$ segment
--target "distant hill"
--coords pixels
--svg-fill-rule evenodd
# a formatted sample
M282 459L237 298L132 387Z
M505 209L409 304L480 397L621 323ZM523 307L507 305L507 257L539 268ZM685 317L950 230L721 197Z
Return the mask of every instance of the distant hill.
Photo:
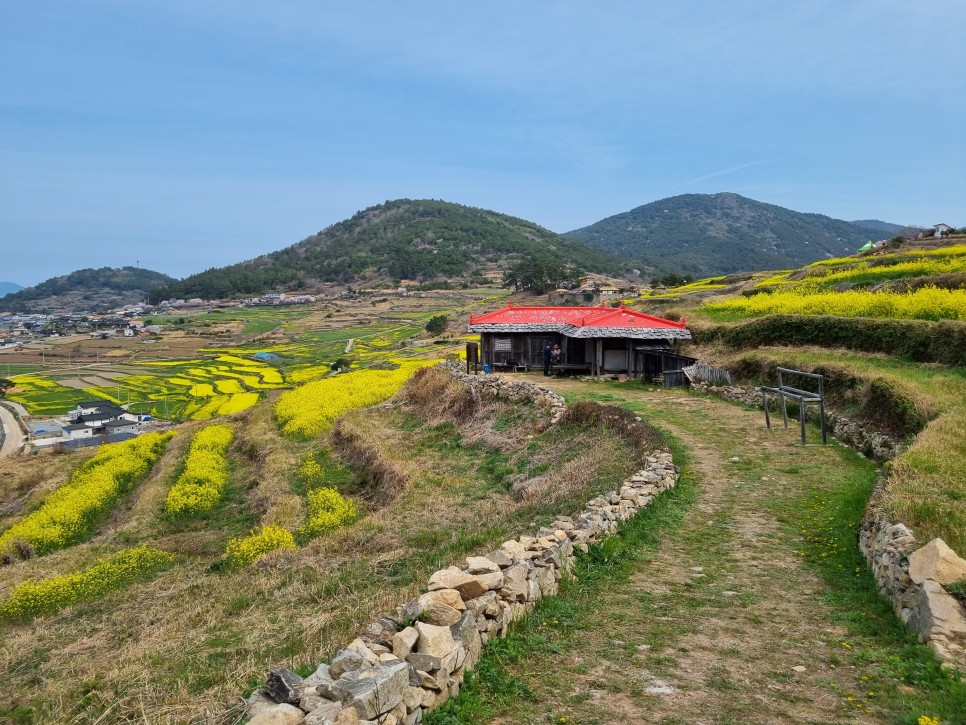
M491 211L442 201L402 199L370 207L287 248L248 261L199 273L151 292L152 301L170 298L221 298L258 294L272 290L309 290L323 283L357 285L378 281L416 280L420 282L459 281L478 284L486 282L481 273L501 269L524 257L544 257L588 271L614 274L623 266L617 259L580 241L560 235L525 220Z
M824 258L852 253L867 240L879 238L882 232L818 214L801 213L749 199L733 193L719 193L714 195L688 194L660 200L602 220L566 234L607 252L661 271L704 277L737 272L798 267Z
M0 297L10 293L18 291L25 288L23 286L15 283L9 282L0 282Z
M871 220L856 220L849 223L869 229L877 230L892 235L898 234L904 230L908 229L908 226L900 225L873 219Z
M22 289L0 298L0 307L13 312L50 313L63 310L95 312L144 301L146 296L151 289L174 282L174 278L158 272L129 266L121 268L82 269L66 275L49 279L35 286Z

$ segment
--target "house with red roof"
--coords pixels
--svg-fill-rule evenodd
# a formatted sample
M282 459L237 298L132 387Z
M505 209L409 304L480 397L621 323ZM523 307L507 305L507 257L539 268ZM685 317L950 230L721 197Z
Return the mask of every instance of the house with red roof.
M561 362L557 367L557 371L586 372L595 375L606 373L620 373L650 381L660 374L678 370L695 361L676 352L674 344L692 337L684 322L676 322L625 308L623 304L618 308L604 306L588 307L563 306L557 307L522 307L509 304L503 309L470 317L468 331L480 333L482 361L494 367L542 367L544 346L558 344L561 348Z

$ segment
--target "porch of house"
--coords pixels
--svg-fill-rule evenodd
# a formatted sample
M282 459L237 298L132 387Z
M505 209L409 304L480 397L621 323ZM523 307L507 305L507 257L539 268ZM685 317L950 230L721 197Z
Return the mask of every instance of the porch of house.
M585 373L590 375L623 374L650 382L668 373L679 372L681 368L694 362L694 359L675 353L668 343L641 344L641 340L626 338L571 338L558 333L485 333L481 334L482 361L496 370L543 370L543 351L546 345L560 344L561 350L560 363L554 368L557 374Z

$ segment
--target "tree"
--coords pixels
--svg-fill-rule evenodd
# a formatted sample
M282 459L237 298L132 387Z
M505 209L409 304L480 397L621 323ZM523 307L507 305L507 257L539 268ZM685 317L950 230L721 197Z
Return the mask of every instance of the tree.
M6 391L15 387L16 387L15 383L11 380L7 378L0 378L0 397L3 397L6 393Z
M448 315L442 314L431 317L425 325L425 330L434 335L440 335L446 328L448 321Z
M585 272L574 267L569 267L561 262L549 258L529 257L522 260L512 267L506 270L503 277L503 285L518 290L530 290L536 294L540 294L559 287L572 287L578 285Z

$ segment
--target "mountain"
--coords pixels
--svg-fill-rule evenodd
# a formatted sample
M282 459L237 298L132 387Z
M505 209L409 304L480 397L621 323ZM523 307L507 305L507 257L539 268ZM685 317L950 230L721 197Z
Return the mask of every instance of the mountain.
M537 257L599 273L617 273L623 266L619 260L582 242L555 233L525 220L487 210L436 200L401 199L370 207L285 249L244 262L196 274L151 292L153 302L168 298L219 298L258 294L272 290L309 290L324 283L355 285L383 281L398 284L402 279L428 283L457 280L469 283L484 283L483 272L501 271L514 262L526 257Z
M51 278L35 286L22 289L0 298L0 304L5 310L13 312L50 313L63 310L86 311L102 311L125 305L143 302L150 289L174 282L174 278L158 272L129 266L121 268L82 269L63 276Z
M873 219L871 220L858 220L850 222L851 224L891 235L895 235L909 228L908 226L895 224Z
M850 254L868 240L880 237L882 232L818 214L801 213L729 193L708 194L688 194L663 199L602 220L566 234L612 254L664 272L684 273L700 277L737 272L798 267L825 258Z
M0 282L0 297L10 293L18 291L25 288L23 286L15 283L9 282Z

